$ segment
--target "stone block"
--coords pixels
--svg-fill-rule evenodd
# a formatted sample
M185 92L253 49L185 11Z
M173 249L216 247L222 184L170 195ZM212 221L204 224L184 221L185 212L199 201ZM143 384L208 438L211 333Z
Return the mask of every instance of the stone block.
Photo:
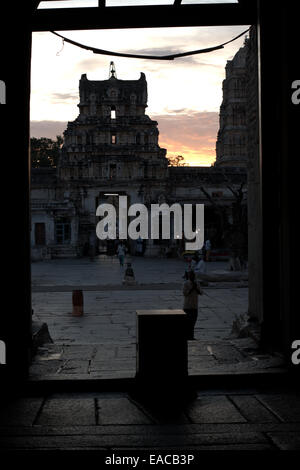
M279 420L266 408L253 396L248 396L236 395L230 397L241 413L249 422L260 423L266 423L279 422Z
M43 398L21 398L23 399L18 399L1 406L0 409L0 426L32 426L34 423L43 401Z
M246 422L246 420L232 403L228 399L226 396L202 396L193 402L187 409L187 413L189 417L193 423L241 423Z
M95 418L95 404L93 399L75 399L77 398L69 399L68 398L54 399L49 398L45 403L36 423L37 425L58 426L93 425L96 423Z
M99 425L112 425L110 424L119 425L126 425L130 424L135 425L150 424L151 420L135 405L126 398L108 398L104 399L97 399L98 421Z
M300 451L300 434L298 433L284 432L270 432L272 433L268 433L268 435L275 444L280 450L296 451Z
M285 394L269 395L265 394L263 395L257 395L258 399L272 412L281 420L287 422L300 422L300 395L294 394Z

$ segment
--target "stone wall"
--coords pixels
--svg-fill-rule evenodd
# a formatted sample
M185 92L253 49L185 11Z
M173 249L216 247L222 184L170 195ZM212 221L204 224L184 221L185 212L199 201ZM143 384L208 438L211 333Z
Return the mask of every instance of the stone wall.
M261 209L260 153L259 150L259 132L258 125L259 121L258 108L258 70L257 47L257 34L256 27L252 26L250 32L250 37L248 42L247 61L247 116L248 138L247 142L248 162L248 236L249 240L248 245L248 257L249 261L248 265L249 299L249 315L251 319L262 321L262 265L261 261L262 257L262 225L261 220L262 216Z

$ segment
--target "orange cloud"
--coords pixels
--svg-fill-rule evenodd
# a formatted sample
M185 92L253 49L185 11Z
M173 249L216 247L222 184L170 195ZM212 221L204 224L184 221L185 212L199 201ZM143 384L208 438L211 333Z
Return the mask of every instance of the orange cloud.
M159 146L167 149L167 157L182 155L186 163L192 166L210 166L215 160L216 155L215 151L219 120L218 113L214 112L196 112L192 110L185 109L168 111L168 114L152 115L150 117L158 122L159 136ZM66 128L67 123L59 121L31 121L31 135L35 137L47 137L55 139L56 135L61 135Z
M159 145L167 150L167 156L182 155L188 165L205 166L209 166L215 161L216 155L216 142L219 125L219 117L217 112L197 112L190 110L178 110L171 114L150 116L154 119L158 121L158 126L160 134L159 139Z

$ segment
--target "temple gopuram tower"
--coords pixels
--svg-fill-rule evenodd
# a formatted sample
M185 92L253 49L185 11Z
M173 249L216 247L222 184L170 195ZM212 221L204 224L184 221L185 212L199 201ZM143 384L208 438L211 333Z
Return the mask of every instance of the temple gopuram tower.
M147 85L145 74L141 73L139 80L121 80L117 78L114 62L110 62L109 79L99 81L89 80L86 74L82 75L79 84L80 101L78 105L80 115L73 121L68 123L64 136L64 144L62 148L57 171L58 184L63 190L63 196L73 207L72 230L77 252L82 253L85 245L96 246L97 253L99 242L96 238L95 228L97 220L95 215L98 205L106 202L114 205L118 209L119 196L127 196L128 205L135 203L148 203L155 202L164 190L168 169L168 161L166 157L166 149L160 148L158 141L158 123L145 114L147 103Z
M226 77L223 82L223 100L221 105L219 118L220 124L216 146L216 166L226 166L247 168L248 161L247 148L247 139L248 135L247 120L247 94L246 85L247 81L246 60L248 46L247 39L244 45L235 55L232 60L227 61L226 70Z
M159 147L157 123L144 113L147 106L147 85L145 74L141 73L139 80L121 80L117 78L114 64L111 62L108 80L98 81L88 80L86 74L82 75L79 83L80 101L78 105L79 109L79 115L73 122L69 122L67 129L64 133L64 143L59 168L59 177L63 180L89 180L105 182L137 180L143 178L158 179L165 178L167 165L166 150Z

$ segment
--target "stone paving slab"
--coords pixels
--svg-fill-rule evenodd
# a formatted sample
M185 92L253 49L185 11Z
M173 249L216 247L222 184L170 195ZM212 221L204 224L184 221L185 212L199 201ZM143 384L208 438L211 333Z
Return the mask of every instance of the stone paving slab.
M274 447L270 444L257 444L259 443L251 444L225 444L213 445L210 443L209 445L205 445L191 446L182 445L176 447L171 445L160 447L159 452L168 454L173 451L174 453L178 453L180 451L187 454L195 453L199 455L199 461L202 462L203 456L202 451L209 452L210 456L216 456L216 451L220 452L225 451L228 456L228 451L248 452L267 451L275 451ZM143 447L139 448L137 447L135 448L130 448L130 451L135 451L137 452L144 451L148 456L150 452L157 456L157 447ZM116 448L115 451L118 452L124 452L124 448ZM220 453L219 455L220 458L224 458Z
M167 449L210 450L214 449L239 450L300 450L300 422L294 422L292 417L300 414L300 394L288 390L267 392L257 390L255 394L237 389L228 394L223 391L198 392L198 398L179 408L173 409L166 420L164 412L159 420L159 412L134 401L125 393L91 393L52 395L45 397L30 397L19 399L11 399L10 405L0 405L0 449L55 450L118 450ZM265 418L269 415L271 405L277 412L272 414L274 421ZM294 415L285 411L293 407ZM261 398L256 409L254 402Z
M182 308L183 297L181 290L147 291L110 291L101 296L98 291L84 292L84 315L80 317L72 317L72 292L55 292L33 293L32 298L34 313L38 321L47 323L51 338L55 343L72 344L78 344L101 343L106 341L127 339L135 341L136 319L136 310L143 309L175 309ZM245 313L247 309L248 289L213 289L205 291L204 295L199 298L199 312L195 332L196 339L222 339L229 336L236 316ZM224 293L230 290L230 297L224 297Z
M267 434L269 437L280 450L285 450L292 451L296 450L299 451L300 449L300 435L299 433L297 434L289 432L280 432L276 433L269 433Z
M246 422L246 419L242 416L238 410L230 400L225 396L217 396L213 397L212 396L208 397L201 397L194 401L190 406L187 411L189 417L193 423L241 423Z
M248 422L255 422L259 421L263 423L271 423L278 422L278 418L267 408L260 403L255 396L231 396L231 401L237 408L241 414L245 417Z
M96 424L95 405L94 400L88 398L86 399L80 399L74 398L70 400L62 399L47 399L35 423L37 425L42 425L44 424L56 426L80 425L83 426Z
M122 284L125 269L120 267L117 257L97 256L93 262L87 258L75 259L64 259L50 260L32 263L32 282L33 288L43 286L69 286L118 285ZM130 261L134 270L135 276L138 282L143 284L173 282L182 282L182 277L187 266L187 263L181 259L130 257L126 257L125 264ZM227 262L211 262L207 264L208 272L227 272L229 266Z
M25 398L17 399L5 406L0 406L0 420L1 426L21 426L19 427L29 426L33 425L43 403L43 398L33 398L27 399Z
M143 424L151 424L153 421L134 404L126 398L99 398L96 400L97 416L97 421L99 425L110 425L114 424L123 425L134 424L132 425Z
M48 344L38 349L37 353L33 360L30 370L30 377L32 381L45 379L58 380L83 379L83 376L87 380L103 378L127 378L135 377L136 371L136 344L124 342L116 343L106 343L91 345L70 345ZM188 341L188 369L191 376L238 373L254 373L279 372L283 371L283 359L277 356L260 356L255 341L250 338L237 340L228 341Z
M283 397L279 395L257 395L258 400L266 407L274 413L281 421L294 422L300 422L300 408L298 407L299 399L299 394L292 394L289 396L289 400L287 400Z
M50 426L46 425L38 426L14 426L2 425L0 420L0 436L12 436L16 435L23 436L34 436L47 435L51 436L74 435L91 435L100 436L108 434L116 436L120 435L141 434L149 435L154 433L158 436L182 434L225 433L229 433L236 434L245 432L250 433L280 434L281 433L291 435L299 435L300 429L299 424L291 423L251 423L247 422L243 423L216 423L194 424L181 423L181 416L178 412L176 418L172 420L172 423L160 421L159 423L153 416L153 424L130 424L103 425L99 424L91 426Z
M132 258L134 269L139 285L126 289L122 284L124 270L120 267L116 258L99 257L92 262L88 259L64 260L55 260L33 263L32 268L33 291L32 295L34 316L38 321L47 323L50 334L54 344L41 347L34 358L30 373L31 380L66 380L130 378L135 376L136 360L136 309L175 309L182 308L183 298L182 292L183 274L187 264L181 259L154 259ZM276 372L282 370L282 358L275 356L261 356L254 340L236 339L232 334L232 326L237 317L246 313L248 304L248 289L244 287L234 287L229 283L223 288L217 282L218 288L211 286L204 289L204 295L199 297L199 312L195 330L196 341L189 343L189 375L233 374L265 371ZM77 286L82 286L84 298L84 314L81 318L72 316L72 290ZM228 263L217 262L207 264L209 272L224 272Z
M275 449L263 435L257 434L222 434L210 435L202 434L200 435L164 436L163 440L153 436L137 436L139 435L127 436L124 435L118 436L118 443L114 436L104 436L100 438L92 435L88 436L59 436L52 437L46 436L32 437L28 438L19 436L3 439L3 446L13 449L20 449L24 448L48 450L49 449L61 450L82 449L86 451L90 450L101 449L106 450L116 448L116 450L135 449L150 449L161 450L166 448L176 450L180 449L199 450L226 449L245 450L249 449L256 450L266 450Z

